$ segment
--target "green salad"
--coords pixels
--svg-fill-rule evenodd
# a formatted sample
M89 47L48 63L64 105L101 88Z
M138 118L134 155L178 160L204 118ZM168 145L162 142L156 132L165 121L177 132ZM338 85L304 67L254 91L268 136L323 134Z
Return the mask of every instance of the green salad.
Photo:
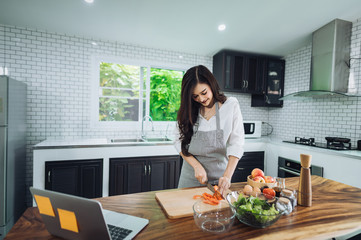
M249 222L251 224L257 225L267 223L277 218L279 211L276 209L274 204L269 204L266 200L262 200L256 197L251 196L246 198L243 194L240 194L237 201L234 202L233 205L236 209L238 216L242 218L242 220Z

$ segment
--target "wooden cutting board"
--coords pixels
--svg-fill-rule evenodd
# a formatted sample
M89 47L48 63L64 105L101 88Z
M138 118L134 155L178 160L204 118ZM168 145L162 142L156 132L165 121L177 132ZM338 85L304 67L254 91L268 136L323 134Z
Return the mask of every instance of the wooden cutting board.
M192 205L199 199L193 199L193 195L200 195L206 192L213 195L213 193L206 187L199 187L201 188L183 189L174 191L160 192L156 193L155 196L165 212L168 218L172 219L193 216L193 212Z

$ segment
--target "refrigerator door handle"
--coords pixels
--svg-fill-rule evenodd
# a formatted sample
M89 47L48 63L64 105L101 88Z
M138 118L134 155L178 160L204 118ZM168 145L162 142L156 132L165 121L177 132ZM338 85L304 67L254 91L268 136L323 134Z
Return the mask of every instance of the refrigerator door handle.
M6 158L7 154L7 141L6 143L7 135L7 128L0 128L0 226L3 226L7 224L7 217L6 192L6 188L7 170L6 172L7 166L7 162Z

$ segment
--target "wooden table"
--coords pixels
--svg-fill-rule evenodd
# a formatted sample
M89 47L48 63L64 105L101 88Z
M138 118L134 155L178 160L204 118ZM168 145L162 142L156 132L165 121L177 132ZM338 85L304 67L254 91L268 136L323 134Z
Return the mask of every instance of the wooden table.
M229 232L218 235L203 232L197 228L192 217L188 217L170 220L166 217L161 207L155 198L155 192L148 192L108 197L97 199L102 203L103 208L124 213L130 214L149 219L150 223L137 235L136 239L252 239L264 239L268 240L275 239L288 239L292 240L303 239L328 239L345 235L357 231L361 230L361 189L316 176L312 176L313 194L313 203L312 207L307 207L297 206L295 210L288 216L283 216L272 226L262 229L251 228L245 225L236 220L234 225ZM23 215L16 223L8 234L5 239L57 239L48 233L42 221L37 208L28 208ZM298 178L286 178L286 186L297 188L298 184ZM246 183L233 183L231 190L240 190Z

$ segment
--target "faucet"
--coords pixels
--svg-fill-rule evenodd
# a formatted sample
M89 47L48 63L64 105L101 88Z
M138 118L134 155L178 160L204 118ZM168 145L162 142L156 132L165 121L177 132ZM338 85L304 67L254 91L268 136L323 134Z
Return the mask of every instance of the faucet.
M170 123L168 123L167 126L165 134L165 139L168 139L168 130Z
M152 131L154 131L154 128L152 119L149 115L145 115L143 118L142 122L141 137L142 139L146 139L146 135L144 131L144 123L148 117L148 119L149 119L152 125Z

